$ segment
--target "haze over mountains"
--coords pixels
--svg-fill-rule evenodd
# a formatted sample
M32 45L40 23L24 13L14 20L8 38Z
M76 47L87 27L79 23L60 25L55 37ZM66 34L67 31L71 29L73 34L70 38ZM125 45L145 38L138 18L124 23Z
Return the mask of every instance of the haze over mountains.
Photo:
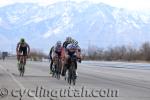
M16 44L19 40L22 37L26 38L27 42L34 48L38 48L43 50L47 52L50 47L58 40L64 41L66 36L71 36L77 39L83 48L87 48L89 44L92 44L101 47L105 48L111 46L126 45L130 45L137 46L150 39L150 13L146 12L131 11L123 9L113 7L103 3L96 4L87 2L78 3L72 2L68 4L65 2L57 2L59 3L52 4L48 6L39 6L38 4L28 3L18 3L0 8L0 38L1 42L0 45L2 50L6 50L15 49Z

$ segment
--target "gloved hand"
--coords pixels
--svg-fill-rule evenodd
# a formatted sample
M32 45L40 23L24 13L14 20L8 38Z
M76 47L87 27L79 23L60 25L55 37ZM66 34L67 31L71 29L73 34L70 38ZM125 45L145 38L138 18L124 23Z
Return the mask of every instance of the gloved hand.
M78 60L79 63L82 63L80 62L82 61L80 57Z

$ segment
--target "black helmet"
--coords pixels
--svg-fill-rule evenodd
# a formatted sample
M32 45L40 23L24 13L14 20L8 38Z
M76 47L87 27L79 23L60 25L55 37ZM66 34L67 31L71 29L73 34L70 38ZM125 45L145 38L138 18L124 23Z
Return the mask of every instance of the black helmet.
M23 38L21 38L20 41L21 43L25 43L25 39Z

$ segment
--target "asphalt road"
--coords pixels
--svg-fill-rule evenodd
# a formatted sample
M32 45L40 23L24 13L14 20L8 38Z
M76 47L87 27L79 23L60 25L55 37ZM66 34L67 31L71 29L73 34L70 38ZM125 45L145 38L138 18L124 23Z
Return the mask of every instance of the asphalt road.
M49 63L47 62L32 62L28 61L26 67L25 77L20 77L17 69L16 62L15 60L7 60L5 61L0 61L0 100L150 100L150 64L134 63L111 62L95 62L89 61L83 62L80 64L78 64L78 72L79 76L78 77L76 86L70 85L65 81L63 77L59 80L52 78L50 74L49 73Z

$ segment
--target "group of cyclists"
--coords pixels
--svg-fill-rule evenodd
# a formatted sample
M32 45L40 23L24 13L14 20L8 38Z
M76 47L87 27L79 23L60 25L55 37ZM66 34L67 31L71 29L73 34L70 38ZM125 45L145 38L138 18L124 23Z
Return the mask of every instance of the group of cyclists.
M71 37L67 37L64 43L61 43L61 41L57 41L55 45L52 47L51 47L49 55L50 57L51 62L50 67L50 73L53 73L52 66L53 68L53 63L55 59L55 57L59 56L57 57L61 58L62 65L61 72L62 76L65 76L67 68L68 70L69 68L69 60L70 60L69 58L75 55L78 59L79 62L81 62L81 50L78 44L78 41L77 41ZM77 69L77 65L76 63L75 69L77 70ZM77 71L76 71L75 75L76 74L77 77Z
M71 37L66 37L66 40L62 43L61 41L57 41L55 45L50 48L49 57L51 61L50 64L50 74L54 73L53 72L52 68L54 63L55 58L58 57L61 59L62 66L61 67L61 74L63 77L64 75L65 77L66 71L69 67L68 63L70 59L70 57L75 56L76 56L79 62L81 62L81 49L78 44L78 41L77 41ZM19 65L20 58L22 55L24 59L24 63L26 64L26 60L29 55L30 51L30 47L27 42L26 42L24 38L23 39L22 37L17 45L16 50L18 63ZM77 70L77 63L76 62L75 69ZM77 71L76 71L75 75L76 74L77 77Z

